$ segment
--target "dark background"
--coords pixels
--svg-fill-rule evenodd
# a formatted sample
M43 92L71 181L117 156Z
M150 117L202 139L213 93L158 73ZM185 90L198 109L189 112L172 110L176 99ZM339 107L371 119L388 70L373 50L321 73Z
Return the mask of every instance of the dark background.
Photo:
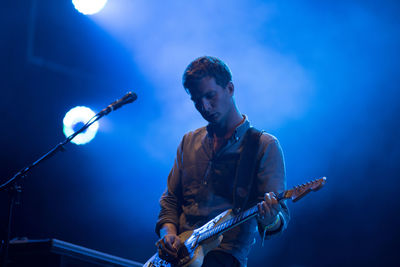
M73 107L84 104L97 112L132 89L139 95L138 101L102 118L96 138L84 146L69 144L66 151L45 162L22 181L23 189L20 206L15 209L12 237L55 238L144 263L154 252L156 237L154 230L158 209L158 199L164 189L180 138L186 131L204 125L179 82L184 69L193 58L206 54L221 57L232 68L238 106L258 128L263 128L279 138L285 154L289 187L323 175L329 177L325 188L304 198L301 202L289 204L292 218L286 232L261 246L258 239L249 257L250 266L395 266L399 237L399 203L398 199L400 146L399 65L399 4L395 1L274 1L201 1L174 2L111 0L100 13L89 17L78 13L70 2L45 0L17 1L5 0L0 5L0 54L1 58L0 93L0 181L4 182L21 168L35 160L65 138L62 131L62 120L66 112ZM7 213L7 192L0 193L0 227L3 239Z

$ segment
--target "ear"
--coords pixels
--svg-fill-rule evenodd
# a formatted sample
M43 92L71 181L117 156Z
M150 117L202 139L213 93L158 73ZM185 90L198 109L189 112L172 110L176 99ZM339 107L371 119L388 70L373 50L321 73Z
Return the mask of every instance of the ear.
M229 81L226 87L226 88L231 96L233 96L234 92L234 85L230 80L230 83Z

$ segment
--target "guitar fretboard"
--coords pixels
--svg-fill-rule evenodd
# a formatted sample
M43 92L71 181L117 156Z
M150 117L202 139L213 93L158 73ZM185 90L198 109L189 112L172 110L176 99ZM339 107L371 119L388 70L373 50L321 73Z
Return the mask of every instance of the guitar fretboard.
M204 233L200 234L199 238L197 242L200 242L209 238L216 236L225 232L229 230L250 219L258 214L258 206L256 205L249 209L242 212L241 212L232 218L226 221L211 229L204 232ZM291 192L292 191L288 190L277 195L277 200L279 201L283 199L290 198L291 196Z
M215 227L204 232L200 234L198 238L196 244L202 241L212 237L223 233L257 215L258 213L258 206L256 205L251 208L245 211L241 212L232 218L220 224ZM299 185L291 189L285 191L277 195L276 197L278 201L291 198L293 202L297 201L309 192L319 190L326 182L326 177L322 177L322 178Z
M221 234L226 231L236 226L257 215L258 211L257 205L245 211L240 213L234 217L228 220L209 230L201 234L198 242L200 242L214 236Z

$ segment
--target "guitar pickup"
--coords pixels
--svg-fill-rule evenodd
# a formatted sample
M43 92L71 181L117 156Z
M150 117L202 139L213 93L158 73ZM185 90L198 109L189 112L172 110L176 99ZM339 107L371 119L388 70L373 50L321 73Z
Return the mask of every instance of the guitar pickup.
M195 240L194 241L191 246L191 249L193 249L197 246L198 240L200 236L201 235L197 235Z

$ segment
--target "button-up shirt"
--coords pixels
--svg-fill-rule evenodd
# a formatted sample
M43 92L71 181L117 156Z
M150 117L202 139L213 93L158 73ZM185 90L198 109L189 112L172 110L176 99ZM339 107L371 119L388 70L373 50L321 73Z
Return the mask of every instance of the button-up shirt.
M164 223L171 223L175 225L179 233L197 228L201 226L224 211L233 208L233 198L234 182L241 152L243 148L243 141L246 131L251 127L247 118L244 123L238 126L222 148L214 153L213 144L213 132L210 126L200 128L194 131L185 134L178 148L176 158L172 169L168 177L167 188L161 197L160 202L161 209L156 227L157 235ZM258 192L249 197L249 204L254 204L263 200L265 192L274 192L279 193L285 190L286 186L284 161L282 151L278 140L273 136L264 132L261 136L257 154L257 169L254 183L255 189L251 192ZM238 259L243 267L247 265L247 256L254 241L258 228L261 234L265 226L260 224L255 217L224 233L222 242L216 249L230 253ZM285 229L289 218L289 213L284 201L279 202L281 209L279 213L281 225L277 231L265 233L267 238Z

